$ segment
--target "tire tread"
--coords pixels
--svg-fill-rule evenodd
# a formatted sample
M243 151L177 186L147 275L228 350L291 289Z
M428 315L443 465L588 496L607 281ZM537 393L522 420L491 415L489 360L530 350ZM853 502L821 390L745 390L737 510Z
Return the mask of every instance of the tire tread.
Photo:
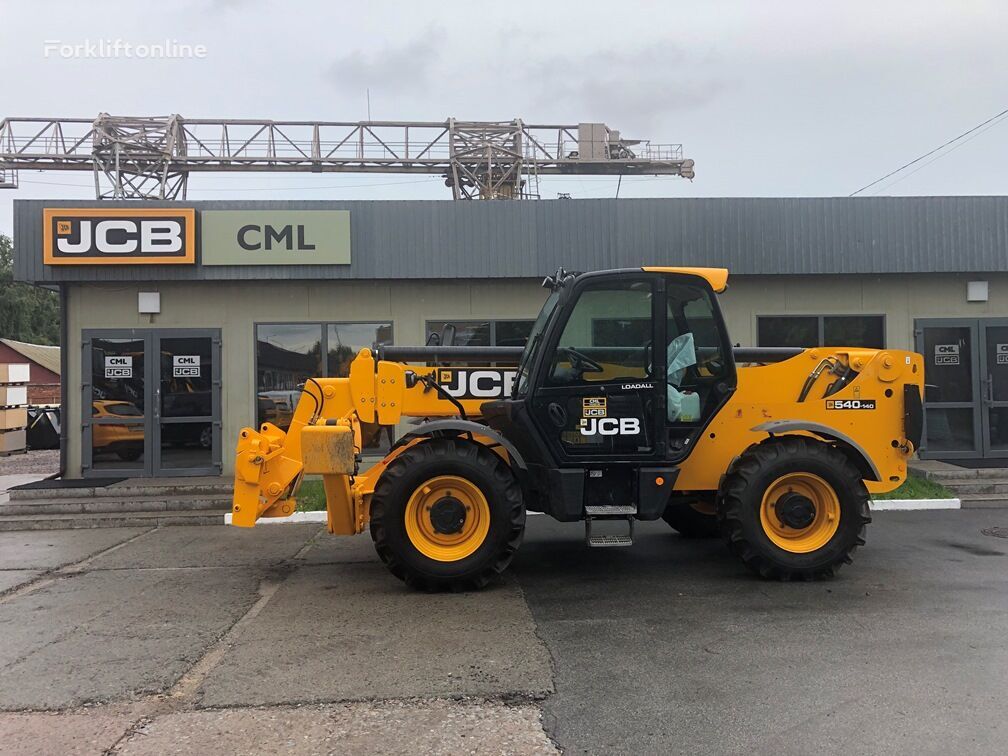
M771 437L749 448L730 465L719 491L717 509L717 518L722 535L731 551L754 573L765 579L778 580L816 580L832 578L842 565L851 563L853 551L865 544L866 527L871 521L868 493L858 470L843 451L822 441L799 436ZM747 535L744 526L748 511L754 504L749 495L758 488L757 478L767 469L775 465L810 458L833 468L848 490L858 493L855 505L856 516L860 520L854 535L838 554L827 563L810 568L802 567L787 567L773 562L761 544L753 542Z
M505 461L480 443L458 439L436 438L416 444L392 461L377 482L371 501L370 531L379 557L392 574L414 589L430 592L441 591L460 591L484 588L501 575L509 565L523 538L525 522L525 510L521 488ZM416 466L438 466L459 460L481 469L490 475L497 486L497 497L508 512L508 532L501 546L490 561L475 572L457 577L447 578L428 575L414 568L403 560L390 543L384 522L386 517L397 511L396 498L402 495L399 490L410 469Z

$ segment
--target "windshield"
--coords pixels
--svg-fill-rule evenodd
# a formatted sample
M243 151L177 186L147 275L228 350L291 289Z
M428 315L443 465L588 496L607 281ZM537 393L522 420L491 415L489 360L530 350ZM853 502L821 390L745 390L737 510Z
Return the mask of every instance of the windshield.
M552 292L544 304L532 327L523 352L518 365L518 372L515 384L515 397L523 396L527 392L530 368L535 354L541 341L547 325L557 307L560 295L559 289Z

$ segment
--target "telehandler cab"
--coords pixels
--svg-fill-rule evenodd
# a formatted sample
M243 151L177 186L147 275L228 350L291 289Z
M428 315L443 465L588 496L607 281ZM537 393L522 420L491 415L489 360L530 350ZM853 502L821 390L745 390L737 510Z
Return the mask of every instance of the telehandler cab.
M663 518L684 536L720 535L748 567L767 579L829 578L864 540L869 514L869 492L887 492L902 483L922 431L923 360L917 353L857 348L733 349L715 295L727 288L727 269L648 267L579 274L560 271L543 282L550 292L523 349L379 346L359 351L346 378L309 378L287 431L268 423L241 431L237 447L232 523L250 528L261 517L286 517L295 510L298 488L305 475L322 475L330 533L350 536L369 528L378 554L391 572L411 586L428 590L479 588L504 571L522 541L527 511L545 513L561 521L584 521L588 546L630 546L635 521ZM383 459L361 471L362 438L410 419L415 419ZM516 362L518 368L472 367L475 363Z

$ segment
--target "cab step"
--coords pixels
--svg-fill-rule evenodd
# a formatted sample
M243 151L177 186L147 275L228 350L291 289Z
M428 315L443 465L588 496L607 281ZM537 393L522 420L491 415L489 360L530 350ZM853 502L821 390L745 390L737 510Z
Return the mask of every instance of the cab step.
M596 535L592 536L587 536L586 541L589 547L595 548L610 547L624 547L633 545L633 538L629 535Z
M638 509L635 504L629 505L585 505L585 514L589 517L595 518L612 517L625 517L629 515L636 515Z
M634 525L636 510L636 505L597 505L599 506L585 506L586 515L585 520L585 541L588 546L594 548L633 546ZM593 534L593 523L597 521L625 521L628 529L626 534Z

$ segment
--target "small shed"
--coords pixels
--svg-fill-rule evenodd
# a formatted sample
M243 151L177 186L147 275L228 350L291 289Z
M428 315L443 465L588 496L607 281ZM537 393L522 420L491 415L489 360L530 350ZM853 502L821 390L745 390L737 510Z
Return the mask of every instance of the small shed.
M29 364L28 403L34 405L60 403L61 366L60 347L27 343L9 339L0 338L0 363L25 363Z

